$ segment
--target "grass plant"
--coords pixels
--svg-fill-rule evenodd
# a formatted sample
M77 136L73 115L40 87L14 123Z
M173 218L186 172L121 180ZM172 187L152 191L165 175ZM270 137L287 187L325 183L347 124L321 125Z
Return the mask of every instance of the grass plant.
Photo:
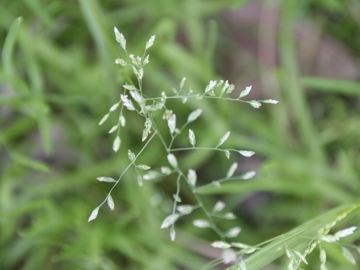
M3 0L0 7L0 269L110 269L219 269L233 267L285 269L300 264L300 268L358 269L349 253L359 262L359 257L356 251L360 232L352 228L358 224L360 110L358 82L359 43L358 2L335 0L282 1L135 0L113 1L85 0L71 1L23 0L17 1ZM114 59L120 58L133 65L112 35L114 25L121 29L131 47L131 53L142 56L144 45L151 35L156 34L155 45L150 48L150 63L144 67L145 75L142 81L143 96L147 106L160 103L163 90L167 98L162 109L148 113L154 131L141 143L145 119L140 106L122 85L131 85L140 88L131 66L114 65ZM167 228L161 229L162 222L182 205L199 206L188 179L189 168L196 172L196 193L211 216L214 205L221 215L231 211L237 219L212 218L221 234L210 228L199 228L193 225L193 220L209 220L201 207L181 216ZM276 106L264 106L256 110L239 101L217 98L226 80L240 86L253 85L251 92L245 97L246 101L272 98L280 101ZM119 126L120 147L116 155L112 149L118 130L108 135L109 130L119 122L120 105L100 127L98 122L111 106L119 100L120 91L132 101L137 111L130 111L124 106L125 127ZM102 202L114 183L93 182L96 177L105 176L116 180L125 171L121 180L111 193L115 208L102 207L95 222L86 223L91 211ZM338 75L316 72L317 56L325 52L322 43L336 44L336 53L328 55L322 71L342 70ZM176 118L175 132L170 132L168 120L161 119L165 109L172 110ZM209 81L223 82L212 96L208 93L200 100ZM151 171L162 174L139 187L137 177L146 175ZM230 148L257 152L251 158L230 150L230 160L225 156ZM266 63L258 52L260 47L274 57L273 65ZM256 170L256 175L250 180L228 180ZM179 196L182 201L174 205L179 169L181 173ZM236 238L221 238L233 228L242 228ZM312 39L302 37L303 25L311 25ZM221 98L237 99L243 89L238 88ZM198 119L187 124L188 116L200 108L202 112ZM167 158L170 153L176 157L178 168L172 167ZM235 163L239 164L233 176L226 178L227 171ZM183 76L187 78L179 96L171 89L174 85L179 93ZM224 258L234 258L234 251L237 261L221 266ZM230 130L230 134L225 143L216 148L220 140ZM193 148L189 136L189 128L194 132L195 142ZM174 242L169 236L172 224L176 233ZM310 244L316 244L315 250L305 256ZM172 173L164 175L160 167L168 167ZM128 148L135 156L135 162L129 161ZM220 187L213 186L212 180L222 181ZM347 60L350 67L334 59ZM302 62L312 58L305 68ZM184 105L180 97L189 98ZM189 85L194 92L188 96ZM274 27L272 19L278 20Z
M277 100L253 100L247 101L242 99L249 95L252 87L248 86L240 94L238 98L227 97L226 94L231 94L236 87L226 81L211 80L203 92L195 92L190 86L188 90L184 89L186 78L182 79L178 89L172 88L173 93L169 96L163 91L159 97L148 97L146 89L142 89L145 67L149 62L149 55L147 51L154 45L155 35L151 36L145 45L144 54L140 57L128 53L125 36L114 26L115 38L126 55L127 59L117 58L115 63L124 67L129 67L137 79L137 85L131 84L123 84L124 94L120 94L120 100L109 108L109 112L100 120L99 125L105 123L111 114L118 110L120 111L117 123L107 133L116 133L112 148L115 153L119 151L121 143L120 132L130 120L126 120L126 111L135 112L143 118L144 126L142 133L142 142L145 142L140 151L136 154L129 149L127 152L130 163L116 180L111 177L103 176L97 177L98 181L103 182L114 183L104 201L92 211L88 219L89 222L97 218L100 207L106 203L111 210L115 209L114 199L111 194L128 170L132 168L136 171L137 184L141 187L144 181L165 178L165 181L173 175L176 180L176 190L173 196L172 213L162 220L161 229L170 228L170 239L175 242L176 236L175 223L180 219L198 209L202 210L205 218L192 220L192 224L199 228L211 228L218 236L220 241L214 241L211 245L216 248L222 249L222 258L207 265L202 269L210 269L220 263L233 264L227 270L261 269L284 254L289 258L288 270L299 269L301 264L308 264L306 257L318 246L320 255L320 269L326 269L326 252L321 242L336 243L341 247L344 256L351 264L356 264L355 258L347 247L339 243L339 239L353 234L357 227L353 226L337 232L333 235L329 232L335 225L349 214L359 211L360 204L356 203L334 210L300 226L287 233L253 246L239 242L228 242L240 233L241 227L234 227L225 232L216 225L215 219L222 219L231 220L236 218L232 212L223 213L226 205L223 201L217 201L211 210L204 204L201 194L209 189L219 189L224 182L236 180L249 180L255 176L255 171L250 171L238 176L234 175L239 167L237 162L231 164L225 176L219 179L212 179L202 186L197 185L197 172L192 168L183 168L175 154L191 151L206 151L223 152L228 160L231 154L237 153L245 157L250 157L254 155L254 151L233 149L220 147L227 141L230 135L230 131L226 132L219 140L215 147L200 147L196 145L198 139L193 130L189 128L188 133L184 129L201 116L202 110L198 108L189 114L185 123L178 127L176 114L167 106L167 101L174 99L184 104L190 99L195 99L199 102L204 99L215 99L247 103L256 108L260 108L262 103L278 104ZM164 165L158 170L150 170L151 166L135 163L154 138L159 138L170 167ZM180 192L185 183L194 198L195 204L183 204ZM177 136L187 133L190 145L175 148ZM163 120L167 121L169 136L159 128L156 119L160 110ZM292 76L297 77L294 69ZM353 249L359 251L355 245ZM241 249L237 253L234 249ZM310 134L304 136L314 136Z

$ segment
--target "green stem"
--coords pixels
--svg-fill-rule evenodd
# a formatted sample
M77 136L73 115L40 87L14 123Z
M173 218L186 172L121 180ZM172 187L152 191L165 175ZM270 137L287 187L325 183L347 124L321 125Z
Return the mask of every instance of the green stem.
M180 132L179 133L175 133L175 135L173 135L169 144L168 148L171 153L172 149L171 148L176 137L183 131L186 126L188 126L189 123L187 122L180 128Z
M222 241L223 241L225 237L224 232L221 231L217 226L212 217L211 212L208 211L204 205L204 204L200 196L196 192L195 188L191 185L189 183L187 180L187 178L179 168L177 168L178 173L185 179L185 181L193 194L199 205L210 222L211 226L212 229L218 234Z
M100 207L104 204L106 203L107 199L113 190L118 184L122 178L123 176L135 162L136 160L146 148L147 146L155 136L157 134L156 130L153 135L149 138L145 144L136 156L128 165L121 174L114 185L112 187L108 193L108 194L105 199L98 207Z
M150 115L148 116L151 120L153 129L155 130L156 133L157 131L157 136L158 136L166 151L167 152L169 152L165 140L159 131L159 130L154 119L153 119L152 115L148 114Z
M212 183L207 184L195 189L195 192L199 192L204 190L210 187L213 187L217 185L213 183L215 182L219 183L219 184L224 182L236 180L239 180L244 179L240 176L237 177L223 178L217 180L213 180Z

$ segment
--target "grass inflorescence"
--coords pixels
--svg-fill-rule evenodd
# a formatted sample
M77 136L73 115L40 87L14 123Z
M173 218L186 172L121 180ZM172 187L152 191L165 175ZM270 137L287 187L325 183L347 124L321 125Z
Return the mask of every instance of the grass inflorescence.
M348 214L359 208L358 204L352 205L335 213L331 212L293 230L289 232L254 246L238 242L232 242L231 238L237 237L241 230L238 226L224 231L217 225L216 218L232 220L237 217L231 212L225 211L226 205L223 201L217 201L211 209L205 204L200 193L210 188L220 188L221 184L228 181L249 180L255 176L255 171L250 171L240 175L236 175L238 162L231 163L223 178L213 180L205 184L199 184L197 171L193 168L184 168L178 161L177 157L181 152L196 151L209 151L222 152L228 160L231 154L239 154L245 157L250 157L254 155L254 151L229 148L223 148L223 144L227 141L232 132L228 131L218 140L216 145L205 147L198 147L196 142L200 140L188 126L199 119L204 111L199 108L191 112L184 123L178 123L176 115L166 102L170 100L176 100L185 107L188 100L216 99L231 102L238 102L247 103L256 108L260 108L262 103L277 104L277 100L243 100L251 92L251 86L246 87L237 98L231 97L235 86L224 80L211 80L202 93L196 92L190 88L185 87L186 78L182 78L178 89L172 88L171 94L164 91L157 97L148 97L146 89L143 89L143 82L145 66L149 63L149 57L148 50L154 45L155 35L146 42L144 53L141 57L128 53L124 36L115 26L114 31L116 40L124 52L127 59L117 58L114 63L124 67L130 67L137 80L137 84L124 84L122 93L119 100L111 106L108 113L100 120L99 125L103 124L112 113L119 112L118 121L107 133L116 133L112 148L115 153L121 148L121 129L126 128L127 118L131 118L130 114L135 113L143 118L144 126L142 133L141 140L144 144L138 153L134 153L131 149L127 150L129 164L117 179L105 176L98 177L97 181L112 183L111 188L103 202L92 211L88 220L89 222L97 218L100 207L106 203L111 210L115 210L115 203L111 193L120 182L126 172L132 168L136 171L138 186L144 186L142 182L162 178L173 178L176 182L176 190L173 196L172 212L162 220L161 229L170 229L170 239L175 242L176 236L175 224L183 216L188 215L195 211L201 210L205 217L201 219L194 219L192 224L199 228L210 228L217 234L219 239L211 244L214 248L222 249L222 256L220 260L209 263L203 269L208 269L221 262L233 264L228 270L258 269L284 254L289 258L288 270L298 269L302 263L308 264L306 257L317 247L319 248L321 269L326 269L326 251L322 247L322 242L333 243L338 243L340 238L353 234L356 227L351 227L337 232L333 235L329 234L330 230L342 219ZM159 139L165 153L168 163L158 169L153 169L145 164L139 164L137 160L155 138ZM183 204L181 197L181 188L185 185L191 191L196 204ZM177 137L184 133L188 135L188 146L175 147ZM355 263L355 259L347 247L340 246L345 257L350 263ZM167 130L159 128L158 121L167 121ZM265 253L266 259L257 259ZM160 119L158 111L162 115Z

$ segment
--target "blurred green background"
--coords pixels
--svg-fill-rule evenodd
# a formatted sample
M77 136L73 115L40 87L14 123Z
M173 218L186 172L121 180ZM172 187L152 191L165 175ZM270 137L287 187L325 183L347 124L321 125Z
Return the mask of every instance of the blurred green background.
M197 169L200 182L204 184L223 176L232 162L239 161L238 175L254 169L258 175L251 181L225 184L219 189L209 190L203 197L209 209L219 198L239 217L234 221L217 220L223 230L239 225L243 229L235 241L255 244L283 233L337 206L356 201L360 193L360 85L359 81L360 45L360 2L356 0L276 0L146 0L1 0L0 5L0 34L1 54L0 77L0 269L200 269L207 262L220 256L219 251L210 247L210 243L218 239L212 231L191 226L193 219L202 217L200 211L179 220L176 225L178 239L171 243L168 232L159 228L163 218L169 214L173 194L177 188L173 179L145 183L141 188L137 185L136 174L130 171L113 192L115 212L103 207L95 221L87 223L88 215L105 198L110 186L95 180L99 176L117 177L128 164L127 149L137 152L141 147L142 120L129 114L126 128L121 132L122 144L119 153L115 154L110 150L114 137L106 133L117 120L111 117L103 126L98 126L99 120L119 98L124 82L114 58L123 55L113 36L113 26L117 27L127 39L129 52L141 55L145 43L151 35L156 35L155 45L150 49L150 64L145 67L144 90L150 97L178 86L182 77L187 77L187 85L196 91L202 91L211 79L227 79L236 86L234 97L247 86L254 85L249 99L275 99L281 101L276 105L264 105L257 110L246 104L204 100L188 102L186 107L174 102L174 110L180 120L185 119L190 111L200 107L204 111L201 120L191 126L200 145L213 146L228 129L232 132L226 147L256 151L256 155L250 158L232 156L230 161L218 153L206 152L191 152L181 156L182 167ZM159 141L154 141L141 158L141 162L155 168L168 164ZM328 269L360 269L346 262L337 248L328 248ZM319 261L314 255L306 269L317 269ZM194 204L194 198L184 190L183 201ZM338 226L358 225L359 217L354 218ZM279 259L270 269L282 269L285 262ZM180 137L178 145L188 145L187 136ZM359 232L347 241L360 237Z

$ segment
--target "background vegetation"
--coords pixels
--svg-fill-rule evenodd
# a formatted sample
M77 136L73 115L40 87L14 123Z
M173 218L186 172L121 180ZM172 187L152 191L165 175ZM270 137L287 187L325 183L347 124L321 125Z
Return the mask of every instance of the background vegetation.
M128 119L127 128L122 131L122 149L115 155L111 149L113 137L106 134L116 118L99 127L99 120L117 100L126 76L113 61L121 52L113 36L114 25L126 36L131 53L141 54L145 42L156 33L156 41L150 52L150 64L146 66L143 89L151 96L176 87L184 75L192 88L201 92L210 80L224 78L236 85L235 96L248 85L253 85L251 99L279 99L277 106L263 106L258 111L247 105L205 101L189 103L187 110L174 104L177 115L185 119L190 111L199 107L203 109L202 121L192 127L202 145L215 145L226 130L232 130L232 135L227 143L228 147L252 150L258 154L251 158L239 158L238 174L255 169L258 173L252 181L228 184L208 192L206 202L211 205L221 198L238 217L235 221L218 221L221 228L242 227L237 241L255 244L283 233L338 206L357 201L360 191L360 92L359 73L360 47L360 2L347 0L268 1L142 0L65 0L3 0L0 4L0 34L1 46L0 93L0 269L200 269L207 262L220 256L219 251L210 247L212 241L218 240L212 232L191 226L196 214L177 223L177 241L169 242L168 231L160 230L161 221L169 213L175 181L147 182L139 189L135 174L128 173L113 193L116 207L114 212L103 208L95 222L87 223L89 213L105 198L109 186L94 179L100 175L118 176L128 163L126 149L139 150L143 123L136 118ZM199 170L199 181L205 183L226 173L229 164L225 156L207 152L195 152L183 156L181 162ZM343 258L338 248L328 246L328 269L359 269ZM158 142L151 144L142 157L148 166L156 167L166 164L166 154L159 152ZM339 229L359 224L359 216L339 224ZM314 254L307 269L317 269L320 261ZM283 268L287 260L277 260L270 269ZM357 230L347 241L358 239L360 234ZM184 194L185 200L191 202L192 196Z

